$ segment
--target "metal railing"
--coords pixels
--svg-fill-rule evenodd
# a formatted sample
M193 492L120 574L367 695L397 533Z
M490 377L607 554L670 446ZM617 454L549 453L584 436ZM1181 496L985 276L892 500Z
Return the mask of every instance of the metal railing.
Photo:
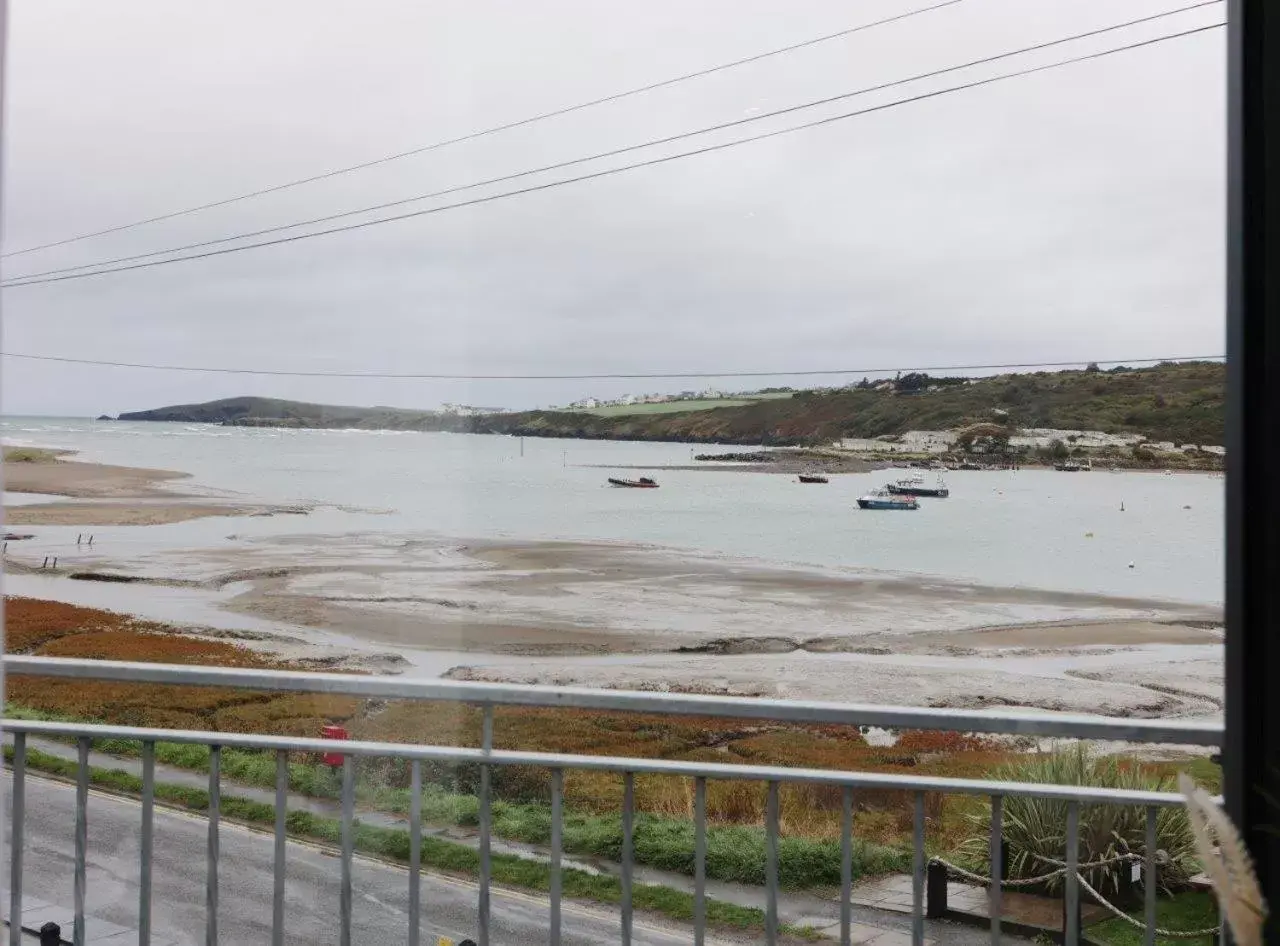
M764 941L778 942L780 793L782 784L834 785L841 791L839 936L842 945L852 942L853 806L859 790L898 790L912 796L912 940L921 945L925 934L926 793L990 797L991 803L989 911L992 943L1001 940L1002 804L1009 798L1055 799L1067 804L1064 941L1079 943L1080 876L1077 870L1081 804L1139 805L1148 811L1143 878L1156 877L1155 812L1183 801L1177 794L1104 788L751 765L500 750L492 748L494 706L556 707L794 723L831 724L1207 746L1221 745L1223 727L1212 723L1122 719L1058 714L946 710L405 679L337 674L281 672L16 656L3 659L6 674L40 676L455 702L483 707L482 745L478 748L320 739L6 719L2 727L13 735L10 917L12 946L20 943L27 736L76 740L76 773L73 943L84 946L90 744L96 739L125 739L140 742L142 766L138 919L138 946L151 946L155 747L159 742L209 746L205 943L218 944L221 751L230 748L272 752L276 755L272 944L285 942L286 823L290 753L341 753L339 936L342 946L353 943L352 910L356 767L362 758L406 759L410 765L408 943L420 943L423 762L478 766L479 849L476 915L478 945L489 946L491 929L493 772L495 767L532 766L550 771L551 813L548 941L559 945L562 935L563 784L565 771L610 772L622 777L620 891L620 943L633 942L635 776L649 774L681 777L693 780L694 874L692 942L702 946L707 934L707 785L710 780L757 781L766 785ZM1155 938L1155 884L1145 883L1146 944Z

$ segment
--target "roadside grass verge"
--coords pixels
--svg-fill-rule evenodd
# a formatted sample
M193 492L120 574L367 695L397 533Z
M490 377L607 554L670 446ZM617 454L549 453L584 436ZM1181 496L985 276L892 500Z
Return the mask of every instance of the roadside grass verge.
M358 818L353 821L354 849L360 853L407 865L410 857L410 837L406 830L362 824ZM550 890L551 869L541 862L504 854L491 855L493 883L542 892ZM468 847L436 838L423 838L420 863L425 867L471 878L479 876L479 853ZM661 885L635 883L632 894L634 906L680 921L693 919L693 895ZM617 878L564 867L561 886L565 897L612 905L621 901L621 884ZM341 821L293 809L286 816L288 834L327 845L341 844ZM761 930L765 924L763 911L709 898L706 902L707 921L711 926L736 930ZM221 794L219 801L221 817L257 826L274 826L275 816L273 805ZM154 787L156 801L194 812L208 811L209 795L205 790L157 782ZM133 796L142 792L141 778L120 770L90 766L89 781L94 787ZM26 753L26 767L66 779L75 779L78 764L29 747ZM808 939L818 938L816 932L807 927L784 926L784 933ZM14 749L4 746L5 760L11 762Z

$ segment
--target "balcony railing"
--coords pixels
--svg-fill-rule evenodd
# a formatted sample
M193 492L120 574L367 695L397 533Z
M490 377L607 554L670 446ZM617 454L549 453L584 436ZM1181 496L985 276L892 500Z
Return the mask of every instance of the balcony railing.
M205 942L217 945L219 909L237 909L219 898L220 752L227 747L276 753L272 944L286 942L285 887L289 753L342 753L338 936L342 946L364 942L352 919L356 771L361 759L405 759L412 769L406 942L419 946L424 909L420 899L423 763L469 764L479 769L479 868L475 939L480 946L491 943L492 838L492 774L496 766L534 766L551 772L550 890L547 941L558 945L562 938L563 778L567 771L613 772L622 777L619 942L633 942L635 777L644 774L684 777L694 781L694 899L692 941L701 946L707 937L707 783L711 780L758 781L766 786L764 938L770 945L779 941L779 831L781 786L791 784L835 786L841 791L840 943L851 943L854 802L859 789L904 791L913 799L912 940L921 945L925 935L926 845L925 793L986 796L991 803L989 910L993 943L1001 937L1002 803L1011 797L1054 799L1065 803L1065 942L1079 943L1080 866L1078 859L1081 804L1139 806L1147 809L1143 878L1156 877L1155 812L1183 801L1177 794L1091 787L745 765L499 750L492 748L494 706L556 707L794 723L847 725L1218 747L1224 734L1219 724L1034 713L945 710L404 679L321 673L298 673L16 656L3 659L7 674L346 695L355 697L449 701L483 708L482 744L476 748L300 738L215 732L10 720L2 724L13 740L9 919L13 946L21 942L27 737L73 738L78 748L76 769L73 943L84 946L90 746L95 739L129 739L142 744L142 796L139 830L137 936L140 946L151 944L155 748L158 742L209 746ZM1145 882L1145 942L1155 943L1156 885Z

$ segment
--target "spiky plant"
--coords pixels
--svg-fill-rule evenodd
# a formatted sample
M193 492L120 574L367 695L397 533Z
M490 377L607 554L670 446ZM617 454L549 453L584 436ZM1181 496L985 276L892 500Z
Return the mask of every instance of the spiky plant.
M1117 757L1092 757L1081 743L1069 750L1034 754L1001 767L991 776L998 780L1150 791L1173 791L1175 779L1146 771L1135 765L1123 765ZM1049 861L1066 860L1067 801L1057 799L1010 796L1003 800L1003 841L1009 855L1009 877L1018 879L1045 875L1055 869ZM1128 853L1146 856L1146 809L1141 806L1105 805L1080 805L1078 861L1083 864ZM1160 883L1166 890L1179 888L1198 871L1195 843L1186 810L1162 806L1157 815L1157 843ZM971 863L988 864L990 812L972 816L975 834L965 842L962 849ZM1086 878L1103 893L1120 891L1132 865L1126 861L1087 871ZM1046 883L1049 892L1062 888L1061 875Z

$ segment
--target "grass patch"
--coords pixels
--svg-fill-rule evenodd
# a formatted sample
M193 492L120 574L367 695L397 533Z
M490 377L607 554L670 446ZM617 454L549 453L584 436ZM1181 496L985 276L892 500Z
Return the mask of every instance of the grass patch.
M354 848L358 852L407 864L411 853L408 831L363 824L357 818L354 822ZM492 879L497 884L539 891L549 891L551 875L548 865L510 855L492 855ZM479 875L479 853L467 847L435 838L424 838L420 851L423 866L470 877ZM693 917L693 895L660 885L638 884L633 887L634 906L685 922ZM621 885L617 879L568 868L561 871L564 897L611 904L621 900ZM341 842L341 821L297 810L287 813L286 824L289 834L334 846ZM708 898L706 905L709 925L722 928L752 930L763 929L764 915L762 911ZM224 817L258 825L274 825L275 815L273 806L233 796L220 796L220 812ZM198 812L208 811L210 795L204 790L157 782L154 797L168 804ZM142 788L141 779L127 772L90 766L89 781L95 787L127 794L139 794ZM75 779L77 764L28 747L27 767L70 779ZM786 932L811 939L809 928L787 927ZM12 760L13 748L5 746L5 760Z
M572 412L605 417L657 414L707 410L725 407L740 407L754 402L755 398L724 398L722 399L696 399L634 404L630 405L610 405L589 409L573 409Z
M67 451L28 447L3 447L3 463L51 463L57 461L60 455Z
M1216 926L1219 922L1217 907L1212 895L1206 892L1194 891L1157 899L1157 925L1161 928L1176 931L1206 929ZM1089 939L1112 946L1142 946L1144 939L1143 931L1115 917L1087 928ZM1173 938L1157 937L1155 942L1170 946L1215 946L1216 937L1205 936L1197 938Z

